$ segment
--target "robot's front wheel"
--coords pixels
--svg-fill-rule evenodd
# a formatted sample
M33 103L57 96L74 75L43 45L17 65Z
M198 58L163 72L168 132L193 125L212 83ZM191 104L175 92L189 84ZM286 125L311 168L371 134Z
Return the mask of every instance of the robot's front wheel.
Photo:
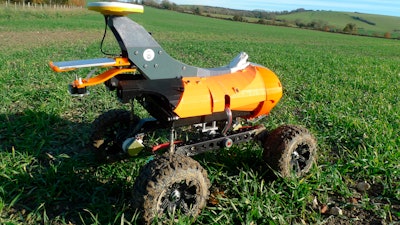
M198 162L187 156L167 152L161 155L157 155L156 158L143 167L140 174L135 181L133 195L133 202L135 207L142 211L144 222L148 224L159 219L175 220L179 214L195 217L200 213L201 209L205 207L209 194L210 181L207 176L207 173Z

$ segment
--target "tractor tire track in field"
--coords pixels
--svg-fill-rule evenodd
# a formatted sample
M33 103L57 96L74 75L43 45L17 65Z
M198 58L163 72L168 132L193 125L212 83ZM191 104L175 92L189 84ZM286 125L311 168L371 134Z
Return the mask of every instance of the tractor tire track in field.
M52 31L0 31L0 51L4 53L9 53L26 49L36 48L38 47L49 46L56 43L63 43L63 45L70 43L82 42L83 43L91 43L95 41L100 41L100 35L98 32L77 30L78 31L72 31L54 30Z

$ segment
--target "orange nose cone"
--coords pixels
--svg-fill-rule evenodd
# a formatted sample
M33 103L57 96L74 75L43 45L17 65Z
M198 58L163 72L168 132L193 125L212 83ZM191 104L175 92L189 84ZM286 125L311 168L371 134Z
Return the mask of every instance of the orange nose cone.
M282 94L282 89L280 81L272 71L262 67L250 65L246 69L233 73L216 76L206 77L201 78L197 77L187 77L183 78L184 90L179 103L174 111L180 118L200 116L224 111L227 104L232 111L244 111L251 112L251 117L256 117L262 115L268 114L281 98Z
M253 111L251 117L255 117L263 115L267 115L275 106L280 100L282 96L282 86L280 81L278 77L270 70L266 68L262 67L257 67L257 70L264 81L265 89L266 96L265 101L262 102L257 109Z

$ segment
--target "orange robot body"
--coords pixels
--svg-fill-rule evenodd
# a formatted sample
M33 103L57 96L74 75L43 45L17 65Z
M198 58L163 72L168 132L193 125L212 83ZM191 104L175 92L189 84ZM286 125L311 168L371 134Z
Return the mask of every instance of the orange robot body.
M250 117L255 117L268 114L281 98L282 94L282 86L276 75L271 71L265 68L259 66L249 65L248 67L237 72L223 75L206 77L183 77L184 91L178 104L174 111L180 118L192 117L206 115L224 111L227 106L233 111L243 111L252 112Z

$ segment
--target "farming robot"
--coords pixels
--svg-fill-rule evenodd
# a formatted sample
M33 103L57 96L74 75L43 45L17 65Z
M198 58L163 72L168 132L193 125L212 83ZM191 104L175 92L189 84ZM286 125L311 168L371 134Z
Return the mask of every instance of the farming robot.
M228 148L240 143L256 140L264 148L263 157L268 166L283 176L302 175L310 170L316 155L316 140L305 128L293 125L283 125L270 132L265 127L249 122L267 115L279 101L282 95L282 86L277 76L270 70L264 67L247 61L248 57L247 53L241 53L226 66L215 68L200 68L185 64L172 58L143 27L126 16L131 13L143 13L143 6L129 3L111 2L94 2L88 4L88 9L100 12L104 15L106 25L112 32L118 42L121 52L118 57L58 62L50 62L50 66L56 73L87 67L101 68L105 71L95 76L91 73L85 78L77 78L69 86L69 90L72 95L87 95L87 87L104 83L109 90L116 91L117 98L124 103L140 103L151 116L150 118L140 118L134 114L133 105L131 111L121 110L111 110L99 116L93 123L93 131L91 137L92 145L101 159L110 161L126 156L137 156L146 152L154 153L154 158L145 165L136 179L133 189L133 204L142 212L145 223L151 223L156 217L173 215L177 212L196 217L207 203L210 185L207 173L191 156L213 150ZM154 143L150 141L152 135L162 129L167 137L165 143Z

